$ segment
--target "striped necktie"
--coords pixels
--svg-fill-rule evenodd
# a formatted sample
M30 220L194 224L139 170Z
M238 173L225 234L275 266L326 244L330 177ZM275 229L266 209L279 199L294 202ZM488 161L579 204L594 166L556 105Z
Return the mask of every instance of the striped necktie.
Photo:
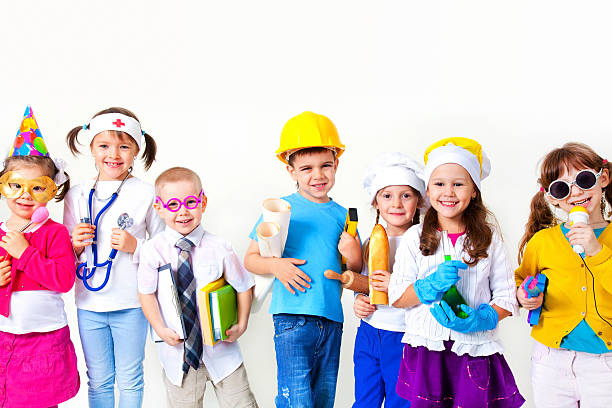
M184 350L184 361L182 369L186 374L190 366L197 370L199 366L203 348L202 334L197 312L196 287L196 282L193 272L190 257L190 252L194 246L192 242L186 238L181 238L176 242L176 247L180 249L177 276L177 290L182 311L185 331Z

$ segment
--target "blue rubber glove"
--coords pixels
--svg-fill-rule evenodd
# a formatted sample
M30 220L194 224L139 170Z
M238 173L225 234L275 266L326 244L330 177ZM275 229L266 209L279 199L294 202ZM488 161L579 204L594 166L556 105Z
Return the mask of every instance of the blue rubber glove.
M440 264L435 272L422 279L420 279L414 282L413 287L418 298L423 304L430 304L440 300L446 291L460 279L458 275L458 269L467 269L468 266L464 263L458 260L453 260L449 261L446 261Z
M473 309L465 304L461 305L462 310L468 314L467 318L463 319L456 316L452 309L444 300L433 306L430 311L436 320L443 326L455 331L465 333L469 333L477 331L493 330L498 325L499 316L495 309L488 304L484 303L480 305L477 309Z

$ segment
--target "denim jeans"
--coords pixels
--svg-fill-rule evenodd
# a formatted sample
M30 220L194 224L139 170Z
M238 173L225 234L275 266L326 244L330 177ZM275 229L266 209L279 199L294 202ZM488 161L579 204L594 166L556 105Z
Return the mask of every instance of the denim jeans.
M339 362L342 333L342 324L319 316L282 314L275 314L273 317L275 333L274 338L277 363L277 371L278 393L275 399L276 408L332 408L334 403Z
M114 408L114 384L116 379L119 391L119 408L138 408L142 406L144 382L143 377L143 368L144 350L148 328L148 323L140 307L109 312L95 312L79 309L77 311L79 331L87 368L89 407L94 408Z

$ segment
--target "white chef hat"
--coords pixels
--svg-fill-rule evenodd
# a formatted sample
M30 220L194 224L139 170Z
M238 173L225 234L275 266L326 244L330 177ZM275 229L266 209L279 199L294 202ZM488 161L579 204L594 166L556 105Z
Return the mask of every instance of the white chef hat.
M468 138L458 137L451 137L439 141L431 145L426 151L424 155L425 168L423 174L423 179L426 186L434 170L441 165L449 163L457 164L463 167L470 175L477 188L481 190L481 181L489 175L491 169L490 162L483 150L481 145L476 141Z
M364 189L368 195L371 204L372 203L378 191L385 187L393 185L407 185L413 188L420 193L423 198L425 197L425 184L418 175L422 171L423 167L415 161L402 153L397 152L381 153L372 164L368 167L362 184Z

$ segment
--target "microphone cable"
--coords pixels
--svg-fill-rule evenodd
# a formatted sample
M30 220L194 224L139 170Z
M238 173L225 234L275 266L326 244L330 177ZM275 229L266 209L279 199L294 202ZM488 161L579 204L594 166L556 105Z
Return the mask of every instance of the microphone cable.
M595 282L594 275L586 263L583 257L581 255L580 257L584 265L589 272L591 276L592 280L593 294L593 298L596 312L599 317L611 327L612 327L612 324L602 316L599 312L597 305L596 297L595 292Z

